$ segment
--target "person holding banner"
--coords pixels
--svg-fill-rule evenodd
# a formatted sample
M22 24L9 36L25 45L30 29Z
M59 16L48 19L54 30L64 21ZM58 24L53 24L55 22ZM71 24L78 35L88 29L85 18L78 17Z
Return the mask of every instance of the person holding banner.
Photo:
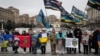
M18 54L18 51L20 39L15 37L14 35L13 45L12 48L15 54ZM16 31L12 33L15 35L20 35L19 32Z
M40 46L41 50L41 54L45 54L46 52L46 45L48 41L48 34L46 33L46 29L42 29L42 33L41 33L38 35L39 39L40 44L41 42L41 48Z
M69 27L67 33L67 38L73 38L73 34L71 28L72 27ZM74 48L69 48L68 46L67 50L67 54L71 54L73 49Z
M78 39L78 48L80 54L81 52L81 44L80 46L82 37L82 32L80 28L76 27L73 32L76 39L77 37ZM76 53L76 49L75 47L74 53Z
M4 47L2 46L4 42L5 31L1 31L0 38L1 48L1 52L5 51L4 50Z
M23 36L27 36L28 35L25 30L24 32L23 30L22 34ZM26 47L22 47L24 51L23 53L25 54L26 52ZM25 43L25 40L24 41Z
M18 51L20 39L18 38L14 38L14 42L12 43L14 43L13 48L14 53L17 54L18 54Z
M28 35L29 33L30 37L33 33L33 29L31 27L28 31ZM29 50L30 54L32 49L31 48L31 39L30 41L30 46Z
M12 42L12 40L13 36L8 32L10 31L6 31L6 34L4 36L4 41L2 45L2 47L5 49L2 51L6 52L9 51L7 50L8 44L8 43Z
M88 54L88 50L89 40L89 36L87 32L85 31L83 35L82 36L82 40L84 53L82 54Z

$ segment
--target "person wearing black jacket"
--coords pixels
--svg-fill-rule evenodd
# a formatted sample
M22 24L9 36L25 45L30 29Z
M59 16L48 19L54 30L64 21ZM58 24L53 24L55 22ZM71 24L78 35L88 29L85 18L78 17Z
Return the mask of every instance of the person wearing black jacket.
M29 35L28 32L27 34L25 30L24 32L23 30L22 35L26 36L24 35ZM26 51L26 47L23 47L23 51L25 52L23 52L25 55Z
M81 53L80 49L82 48L80 46L82 37L82 33L81 29L76 27L74 30L74 34L75 38L78 38L78 47L79 53ZM75 47L74 53L76 53L76 49Z
M92 44L92 48L96 49L95 50L94 54L98 54L98 42L97 37L98 39L98 34L100 34L100 30L98 29L96 29L93 33Z
M12 48L15 54L18 54L19 42L21 41L17 38L14 38L13 44ZM16 31L12 34L16 35L20 35L19 32Z
M33 33L33 29L31 27L28 31L28 34L31 36ZM31 53L32 49L31 42L32 42L30 37L30 43L29 53Z
M67 32L67 38L73 38L73 35L70 27ZM71 54L73 49L74 48L67 48L67 54Z

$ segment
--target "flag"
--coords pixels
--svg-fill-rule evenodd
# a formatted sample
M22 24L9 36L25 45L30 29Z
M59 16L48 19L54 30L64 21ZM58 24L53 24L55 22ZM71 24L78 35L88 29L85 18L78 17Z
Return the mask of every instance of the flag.
M51 0L44 0L44 2L45 8L50 9L52 9Z
M100 0L97 0L96 4L100 6Z
M29 48L30 46L30 36L28 34L27 36L23 35L16 35L13 37L19 39L20 43L19 41L19 46L22 47Z
M55 10L60 10L60 8L62 4L63 3L57 0L51 0L52 9Z
M43 12L42 9L41 9L37 17L37 20L36 21L40 24L42 25L40 26L44 26L45 22L45 17Z
M88 1L87 5L95 9L100 10L100 0L88 0Z
M80 10L74 6L73 6L71 14L75 17L80 19L83 20L87 20L88 19L87 14Z
M80 20L76 18L73 19L73 20L75 24L80 25L78 24L82 24L81 20Z
M49 28L50 25L48 19L44 17L46 16L44 14L42 10L43 9L41 9L37 17L37 22L41 24L46 28Z
M55 10L59 10L60 6L61 6L62 2L55 0L44 0L44 2L45 8Z
M84 14L84 16L83 20L88 21L88 15L86 14Z
M66 14L70 14L62 7L64 6L60 6L60 10L61 14L65 15Z
M73 18L70 16L66 14L67 15L62 15L61 13L61 22L64 22L62 21L69 23L73 22Z
M73 22L73 18L63 7L60 9L61 13L61 22L65 22L69 23Z
M50 24L48 20L48 18L45 22L45 26L44 24L45 28L50 28Z
M43 12L42 9L41 9L37 17L37 20L36 20L38 23L42 23L44 19L44 17L45 17Z

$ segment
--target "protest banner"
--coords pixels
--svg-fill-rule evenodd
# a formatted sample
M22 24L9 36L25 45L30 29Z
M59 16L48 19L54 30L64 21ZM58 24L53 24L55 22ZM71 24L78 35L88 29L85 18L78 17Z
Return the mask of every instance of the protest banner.
M76 38L66 38L65 41L65 47L76 48L78 48L78 39Z
M29 35L23 36L25 35L15 35L14 38L18 38L19 40L19 46L22 47L29 48L30 46L30 36Z

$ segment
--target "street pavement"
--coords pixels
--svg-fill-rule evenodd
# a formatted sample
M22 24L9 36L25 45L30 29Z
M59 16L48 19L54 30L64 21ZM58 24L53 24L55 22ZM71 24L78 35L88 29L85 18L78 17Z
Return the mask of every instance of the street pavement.
M47 49L46 50L46 54L44 55L42 55L40 50L37 51L37 54L33 54L29 53L29 49L27 47L27 51L26 54L24 54L22 48L20 48L18 49L19 53L20 54L15 54L12 52L12 48L10 47L8 47L8 51L7 54L2 54L0 51L0 56L52 56L51 53L50 49L51 51L50 44L49 42L46 47ZM100 56L100 54L96 55L91 53L87 54L83 54L83 52L80 54L78 52L75 54L69 54L59 55L61 54L53 55L54 56ZM82 49L84 48L81 48L81 51L83 51ZM91 51L94 52L94 50Z

